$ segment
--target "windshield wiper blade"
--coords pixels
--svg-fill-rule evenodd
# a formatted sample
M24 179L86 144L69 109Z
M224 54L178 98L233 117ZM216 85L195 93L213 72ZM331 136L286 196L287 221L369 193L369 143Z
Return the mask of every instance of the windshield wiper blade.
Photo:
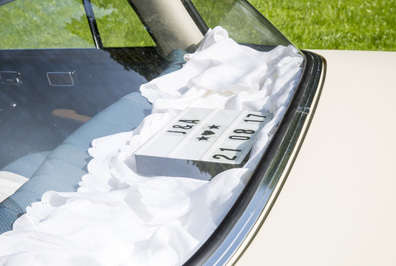
M0 6L7 4L14 1L16 0L0 0Z

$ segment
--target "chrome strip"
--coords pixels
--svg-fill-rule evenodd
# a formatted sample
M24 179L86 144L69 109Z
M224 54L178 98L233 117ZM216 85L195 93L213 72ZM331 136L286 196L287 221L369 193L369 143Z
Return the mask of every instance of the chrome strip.
M250 243L265 220L277 197L290 171L307 131L317 105L325 76L325 60L314 53L305 52L306 57L310 63L306 68L294 100L285 116L285 120L278 130L278 137L274 138L269 149L262 159L259 166L234 206L219 227L209 239L185 265L232 265L238 260Z
M288 176L291 170L295 160L302 145L317 106L324 82L325 74L325 69L322 70L317 88L312 88L311 94L312 100L305 106L300 106L297 111L290 128L277 155L272 162L271 167L265 175L255 195L251 200L251 204L255 206L254 212L251 213L248 223L251 224L250 230L246 232L246 237L241 239L241 243L226 265L234 265L252 241L268 215ZM266 180L270 181L268 186ZM224 264L214 264L216 265L225 265ZM240 220L243 221L243 216Z

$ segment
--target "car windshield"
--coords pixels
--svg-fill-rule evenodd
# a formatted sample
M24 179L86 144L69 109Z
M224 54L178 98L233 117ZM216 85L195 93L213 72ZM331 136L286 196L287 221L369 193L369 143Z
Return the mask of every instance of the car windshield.
M0 40L1 116L2 130L0 134L3 142L0 169L8 164L25 155L52 150L83 123L81 120L88 119L115 101L131 92L138 91L140 85L156 77L165 71L181 65L184 53L194 51L208 29L220 26L227 30L232 39L260 50L270 50L277 45L289 45L288 41L267 21L245 1L169 1L169 7L154 13L151 7L159 1L115 1L95 0L89 1L71 0L59 2L52 0L35 1L17 0L0 7L0 19L2 27ZM176 19L168 20L174 13L180 14Z
M176 254L175 264L185 262L208 238L223 220L251 177L284 118L304 70L305 56L288 41L278 30L245 0L122 0L118 1L102 0L17 0L0 2L1 39L0 44L0 181L8 182L0 192L0 232L15 231L14 221L26 212L26 207L37 201L45 202L55 208L85 199L101 206L114 206L103 193L111 192L134 212L129 218L105 208L101 211L114 214L114 221L104 228L122 228L122 221L133 224L124 231L132 236L127 247L133 250L133 261L148 264L161 257L162 251L149 249L163 245L164 235L171 234L168 244L173 251L165 249L163 255ZM75 209L97 220L95 206L88 207L82 203ZM53 191L84 194L49 194ZM159 252L149 260L146 252ZM85 198L88 192L96 195L89 199ZM120 239L105 238L119 244ZM73 226L70 233L81 232ZM76 216L67 214L69 220Z

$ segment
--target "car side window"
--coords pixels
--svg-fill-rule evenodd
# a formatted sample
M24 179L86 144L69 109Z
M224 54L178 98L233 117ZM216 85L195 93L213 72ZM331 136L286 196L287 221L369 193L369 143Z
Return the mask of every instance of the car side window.
M75 0L65 0L61 1L51 0L18 0L3 5L0 10L0 25L2 25L0 43L0 49L34 49L57 48L89 48L94 46L87 18L81 1Z
M127 0L120 1L98 0L91 0L92 8L94 12L96 21L101 39L104 47L136 47L155 46L155 43L135 12Z
M62 1L50 0L19 0L4 4L0 10L0 25L2 25L0 44L0 49L36 49L59 48L94 48L95 45L84 6L83 1L79 0L66 0ZM155 46L155 43L135 12L128 1L93 0L91 1L86 1L91 7L94 15L93 18L98 28L100 37L104 47L132 47Z
M230 37L239 43L274 46L281 44L286 46L290 44L290 43L274 26L246 1L236 0L213 1L197 0L183 0L187 2L191 1L209 28L213 28L217 26L221 26L227 30Z

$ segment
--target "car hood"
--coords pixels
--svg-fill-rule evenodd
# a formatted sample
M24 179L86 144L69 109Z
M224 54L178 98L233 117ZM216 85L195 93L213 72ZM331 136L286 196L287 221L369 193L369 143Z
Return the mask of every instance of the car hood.
M278 198L260 231L239 261L237 265L254 265L258 261L270 265L396 265L396 254L394 250L396 246L396 155L396 127L395 123L396 109L396 74L396 52L335 51L319 50L314 52L323 56L327 62L326 78L319 104L304 142L286 182Z

